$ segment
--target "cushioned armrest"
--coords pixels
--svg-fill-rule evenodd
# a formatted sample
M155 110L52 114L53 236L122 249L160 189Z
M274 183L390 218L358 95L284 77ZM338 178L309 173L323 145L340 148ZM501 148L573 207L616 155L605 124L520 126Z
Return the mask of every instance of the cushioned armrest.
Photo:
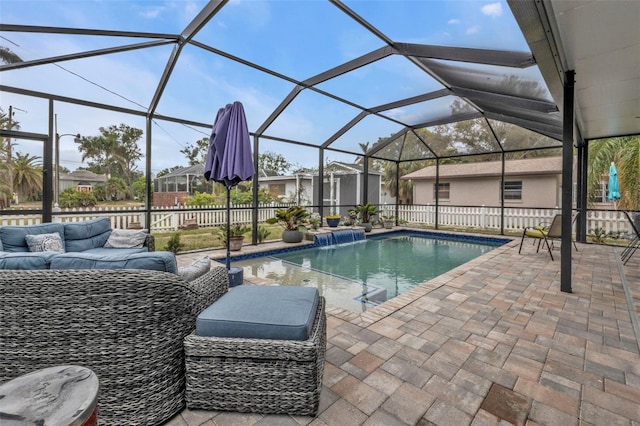
M152 234L148 233L146 236L145 243L144 241L144 246L147 247L148 251L151 252L155 251L155 238Z
M212 304L228 291L229 287L229 278L227 269L222 266L213 268L208 272L200 277L186 283L189 290L188 297L193 299L188 301L188 305L193 308L192 313L196 316L206 308Z

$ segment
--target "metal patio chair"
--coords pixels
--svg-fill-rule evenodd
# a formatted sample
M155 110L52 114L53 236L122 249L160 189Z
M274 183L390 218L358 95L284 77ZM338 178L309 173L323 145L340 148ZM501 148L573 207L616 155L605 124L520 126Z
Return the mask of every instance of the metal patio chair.
M627 212L623 211L628 220L635 235L634 235L629 243L626 247L621 254L621 259L624 265L626 264L640 246L640 213L635 214L635 222Z
M535 227L525 227L523 231L522 237L519 249L519 254L521 251L525 237L537 239L538 243L536 252L538 252L543 241L546 246L552 260L554 260L552 252L553 240L560 240L562 235L562 214L556 214L548 227L541 226L542 224ZM577 252L578 250L575 241L571 240ZM576 214L572 220L572 224L574 223L578 215Z

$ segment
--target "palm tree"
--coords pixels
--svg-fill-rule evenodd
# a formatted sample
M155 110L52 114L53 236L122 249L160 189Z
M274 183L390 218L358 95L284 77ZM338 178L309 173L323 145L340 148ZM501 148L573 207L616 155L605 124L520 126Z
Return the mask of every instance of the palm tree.
M18 55L13 52L8 48L3 46L0 46L0 61L6 64L16 63L19 62L23 62L23 60Z
M11 202L13 191L13 184L12 145L11 138L2 138L0 141L0 170L0 207L8 207ZM13 120L8 113L5 113L0 107L0 128L7 130L20 129L19 123Z
M42 189L42 170L41 157L33 156L16 152L13 162L13 184L19 195L20 199L33 200L37 199Z
M618 203L618 208L632 210L640 210L640 136L629 136L589 141L589 161L588 190L590 198L598 192L602 182L607 176L611 162L615 163L618 173L621 197Z

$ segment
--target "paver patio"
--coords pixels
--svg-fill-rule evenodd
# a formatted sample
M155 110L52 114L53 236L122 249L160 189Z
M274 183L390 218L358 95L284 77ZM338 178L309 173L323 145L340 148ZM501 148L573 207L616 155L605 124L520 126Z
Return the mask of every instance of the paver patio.
M515 240L362 314L336 309L328 309L328 344L319 414L317 418L185 410L166 424L173 426L192 425L431 425L496 425L500 424L593 425L640 425L640 331L637 319L640 314L640 256L636 255L625 267L618 261L620 249L607 246L578 244L578 252L573 252L573 294L560 292L560 250L553 262L545 252L536 253L533 246L523 248L523 254L518 254L519 240ZM186 264L203 253L179 255L179 263Z

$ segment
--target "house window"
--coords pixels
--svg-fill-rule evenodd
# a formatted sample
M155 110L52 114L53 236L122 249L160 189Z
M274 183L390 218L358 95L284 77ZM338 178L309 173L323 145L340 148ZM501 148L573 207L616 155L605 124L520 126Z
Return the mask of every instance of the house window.
M286 185L284 184L269 184L269 193L275 196L285 196L286 194Z
M449 200L450 196L450 183L439 183L438 185L434 184L434 199L436 199L436 195L437 196L439 200Z
M504 181L504 200L522 200L522 181Z

